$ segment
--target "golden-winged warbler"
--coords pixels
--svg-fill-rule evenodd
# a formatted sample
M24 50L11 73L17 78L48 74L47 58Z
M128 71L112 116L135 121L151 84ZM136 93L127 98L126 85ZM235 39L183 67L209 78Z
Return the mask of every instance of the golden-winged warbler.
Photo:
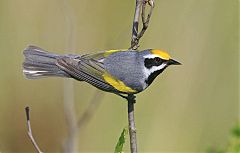
M71 54L60 55L48 52L38 47L34 46L28 46L24 51L25 60L23 63L23 71L26 77L30 79L35 79L52 76L57 77L62 77L73 78L79 81L84 81L104 91L114 93L122 96L122 94L135 94L140 92L147 88L160 73L166 68L170 65L179 65L180 63L170 58L169 54L163 51L154 49L147 49L142 51L124 50L110 50L97 53L93 54L75 55Z

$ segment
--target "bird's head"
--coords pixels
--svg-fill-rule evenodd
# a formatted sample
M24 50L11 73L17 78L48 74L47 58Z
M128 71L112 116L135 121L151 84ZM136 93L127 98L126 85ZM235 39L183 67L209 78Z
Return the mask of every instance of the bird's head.
M148 52L148 54L146 54L143 56L144 60L144 72L146 76L146 82L149 86L151 84L154 79L170 65L182 65L179 62L171 58L169 54L167 52L159 50L154 49L150 49Z

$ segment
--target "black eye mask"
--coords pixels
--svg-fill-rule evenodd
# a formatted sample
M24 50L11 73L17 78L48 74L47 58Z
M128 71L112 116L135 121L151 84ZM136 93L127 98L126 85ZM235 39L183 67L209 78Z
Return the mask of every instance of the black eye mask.
M158 57L154 57L156 58L146 58L144 61L144 63L145 67L149 69L154 66L158 66L162 64L162 63L166 61L167 60L164 60Z

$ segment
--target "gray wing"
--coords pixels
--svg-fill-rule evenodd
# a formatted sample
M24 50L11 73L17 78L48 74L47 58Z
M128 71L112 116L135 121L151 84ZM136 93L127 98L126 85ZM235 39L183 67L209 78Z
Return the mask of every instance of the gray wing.
M105 82L105 81L102 76L103 75L105 71L102 60L100 60L97 58L92 58L89 56L80 56L72 58L72 57L65 56L65 57L60 58L58 59L56 64L64 71L70 75L72 77L80 81L84 81L102 90L110 92L117 92L117 90L109 84Z

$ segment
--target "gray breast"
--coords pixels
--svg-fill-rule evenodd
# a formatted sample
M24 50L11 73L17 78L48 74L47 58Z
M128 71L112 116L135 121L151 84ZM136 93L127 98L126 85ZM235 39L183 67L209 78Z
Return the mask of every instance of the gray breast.
M141 71L143 67L143 57L138 55L140 55L140 52L134 51L124 51L120 52L117 52L110 55L104 60L104 65L106 70L113 76L125 83L125 85L126 85L138 91L142 91L146 87L145 83L144 79L145 80L144 76Z

